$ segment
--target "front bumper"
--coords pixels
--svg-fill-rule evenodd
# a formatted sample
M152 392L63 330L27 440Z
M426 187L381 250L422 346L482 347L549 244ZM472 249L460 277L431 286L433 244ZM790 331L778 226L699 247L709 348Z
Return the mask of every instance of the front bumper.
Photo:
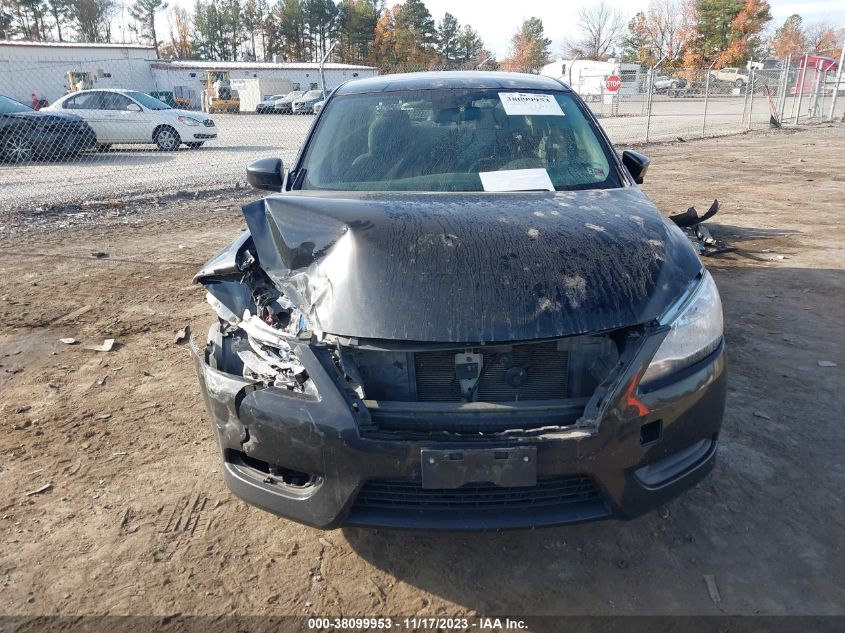
M223 456L225 481L233 493L248 502L278 515L327 530L345 525L384 527L452 529L500 529L555 525L609 517L632 518L661 505L701 480L713 467L726 396L726 381L724 348L676 376L672 382L638 396L650 412L634 417L622 401L624 393L610 396L621 400L607 410L594 432L548 434L542 437L498 437L472 441L411 437L373 437L360 432L355 412L307 344L297 348L297 355L318 389L319 400L277 388L255 388L250 380L213 369L204 350L192 349L202 391ZM447 491L421 488L421 450L504 449L517 446L536 448L537 486L529 488L473 487ZM267 472L266 465L275 465L312 476L307 485L290 486Z

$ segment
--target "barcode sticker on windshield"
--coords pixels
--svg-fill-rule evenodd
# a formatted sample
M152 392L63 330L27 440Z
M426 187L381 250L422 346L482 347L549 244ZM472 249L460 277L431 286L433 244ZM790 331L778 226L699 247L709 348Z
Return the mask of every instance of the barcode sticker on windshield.
M506 114L511 115L539 115L564 116L562 109L553 95L549 94L527 93L498 93Z

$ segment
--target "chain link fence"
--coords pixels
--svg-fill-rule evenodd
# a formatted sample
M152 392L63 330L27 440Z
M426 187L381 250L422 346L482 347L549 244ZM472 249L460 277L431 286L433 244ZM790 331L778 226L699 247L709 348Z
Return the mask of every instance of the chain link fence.
M328 91L354 76L376 75L375 69L334 64L321 69L315 64L279 64L269 78L254 70L258 65L199 62L181 67L176 79L150 81L150 68L164 67L160 74L173 71L173 65L149 59L93 59L86 64L30 59L26 65L0 61L0 81L5 97L0 97L0 173L0 210L79 204L84 201L192 193L198 190L228 189L244 184L246 164L258 158L279 156L288 166L294 159L320 107L323 85ZM845 84L839 71L789 66L776 69L644 69L623 73L621 78L608 73L580 75L570 80L618 148L635 144L726 135L770 127L774 118L786 127L845 119ZM165 109L147 95L156 97L173 108ZM115 88L132 91L128 93L109 92Z

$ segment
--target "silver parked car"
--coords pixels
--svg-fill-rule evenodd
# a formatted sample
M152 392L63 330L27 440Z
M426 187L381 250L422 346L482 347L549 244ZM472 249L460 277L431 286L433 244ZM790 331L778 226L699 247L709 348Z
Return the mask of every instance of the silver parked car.
M324 99L322 90L310 90L299 98L293 101L292 108L292 112L295 114L310 114L314 113L314 105L318 102Z

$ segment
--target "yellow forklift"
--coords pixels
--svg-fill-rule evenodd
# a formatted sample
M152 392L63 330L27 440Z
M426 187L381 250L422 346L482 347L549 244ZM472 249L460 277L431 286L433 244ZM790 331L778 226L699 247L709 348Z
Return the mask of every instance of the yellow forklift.
M202 93L202 110L209 114L221 112L238 113L240 108L240 99L237 91L232 88L228 71L218 71L210 70L206 72L205 88Z
M67 92L75 92L81 90L91 89L94 87L95 79L94 73L86 71L68 71L66 74L66 86Z

